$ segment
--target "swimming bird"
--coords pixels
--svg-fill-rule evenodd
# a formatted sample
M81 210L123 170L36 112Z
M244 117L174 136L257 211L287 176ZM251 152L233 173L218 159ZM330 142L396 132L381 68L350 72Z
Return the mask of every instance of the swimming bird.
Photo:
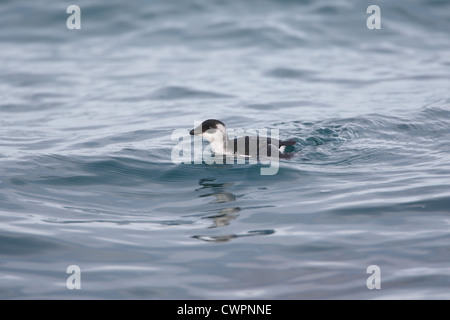
M224 155L233 155L254 157L263 156L277 156L280 158L290 158L293 154L284 152L286 147L296 144L296 141L291 139L283 141L269 137L257 136L247 136L231 139L229 139L226 130L225 124L219 120L213 119L208 119L196 128L190 131L190 135L195 135L200 136L209 142L212 150L215 154Z

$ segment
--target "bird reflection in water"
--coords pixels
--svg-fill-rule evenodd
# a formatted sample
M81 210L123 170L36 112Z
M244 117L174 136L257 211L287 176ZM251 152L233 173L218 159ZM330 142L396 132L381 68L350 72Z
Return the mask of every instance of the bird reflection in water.
M212 191L199 195L199 197L215 197L209 204L217 204L231 202L235 202L237 197L227 189L234 184L233 182L217 183L215 178L204 178L199 180L200 188L196 189L196 191L201 191L203 190ZM214 214L202 217L205 219L210 219L213 223L209 228L223 227L229 225L231 221L239 217L240 207L228 207L224 208L216 209ZM193 238L203 240L203 241L220 243L228 241L235 238L252 236L273 234L275 230L255 230L240 234L209 235L194 235Z
M205 190L212 191L205 194L198 195L201 197L214 197L214 199L209 203L214 204L232 202L236 201L236 196L232 193L226 191L226 188L235 184L233 182L223 183L214 183L215 178L207 178L198 180L201 187L196 190L197 191ZM229 225L230 221L235 219L239 216L238 212L242 210L238 207L230 207L226 208L222 208L214 210L214 214L203 217L203 219L211 219L214 223L208 228L212 228L219 227Z

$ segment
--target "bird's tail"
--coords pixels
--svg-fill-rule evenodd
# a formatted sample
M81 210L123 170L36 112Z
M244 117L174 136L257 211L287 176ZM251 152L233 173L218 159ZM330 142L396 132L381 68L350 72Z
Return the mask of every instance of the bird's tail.
M291 146L296 144L297 142L296 140L292 139L289 140L281 141L279 143L280 148L282 146Z

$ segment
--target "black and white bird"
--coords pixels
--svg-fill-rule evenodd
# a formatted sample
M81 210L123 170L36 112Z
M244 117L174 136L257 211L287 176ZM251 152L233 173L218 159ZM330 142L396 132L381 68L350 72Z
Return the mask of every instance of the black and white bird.
M231 139L229 139L226 130L225 124L219 120L213 119L208 119L196 128L190 131L190 135L195 135L200 136L209 142L212 150L215 154L222 155L232 155L254 157L265 156L269 157L273 156L277 156L280 158L290 158L293 154L284 152L286 147L296 144L296 140L292 140L281 141L270 137L256 136L247 136Z

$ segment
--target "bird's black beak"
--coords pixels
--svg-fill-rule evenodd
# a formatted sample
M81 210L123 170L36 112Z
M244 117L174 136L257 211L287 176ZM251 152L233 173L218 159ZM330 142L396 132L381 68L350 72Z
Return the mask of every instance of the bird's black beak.
M190 132L190 135L194 135L194 130L193 128Z

